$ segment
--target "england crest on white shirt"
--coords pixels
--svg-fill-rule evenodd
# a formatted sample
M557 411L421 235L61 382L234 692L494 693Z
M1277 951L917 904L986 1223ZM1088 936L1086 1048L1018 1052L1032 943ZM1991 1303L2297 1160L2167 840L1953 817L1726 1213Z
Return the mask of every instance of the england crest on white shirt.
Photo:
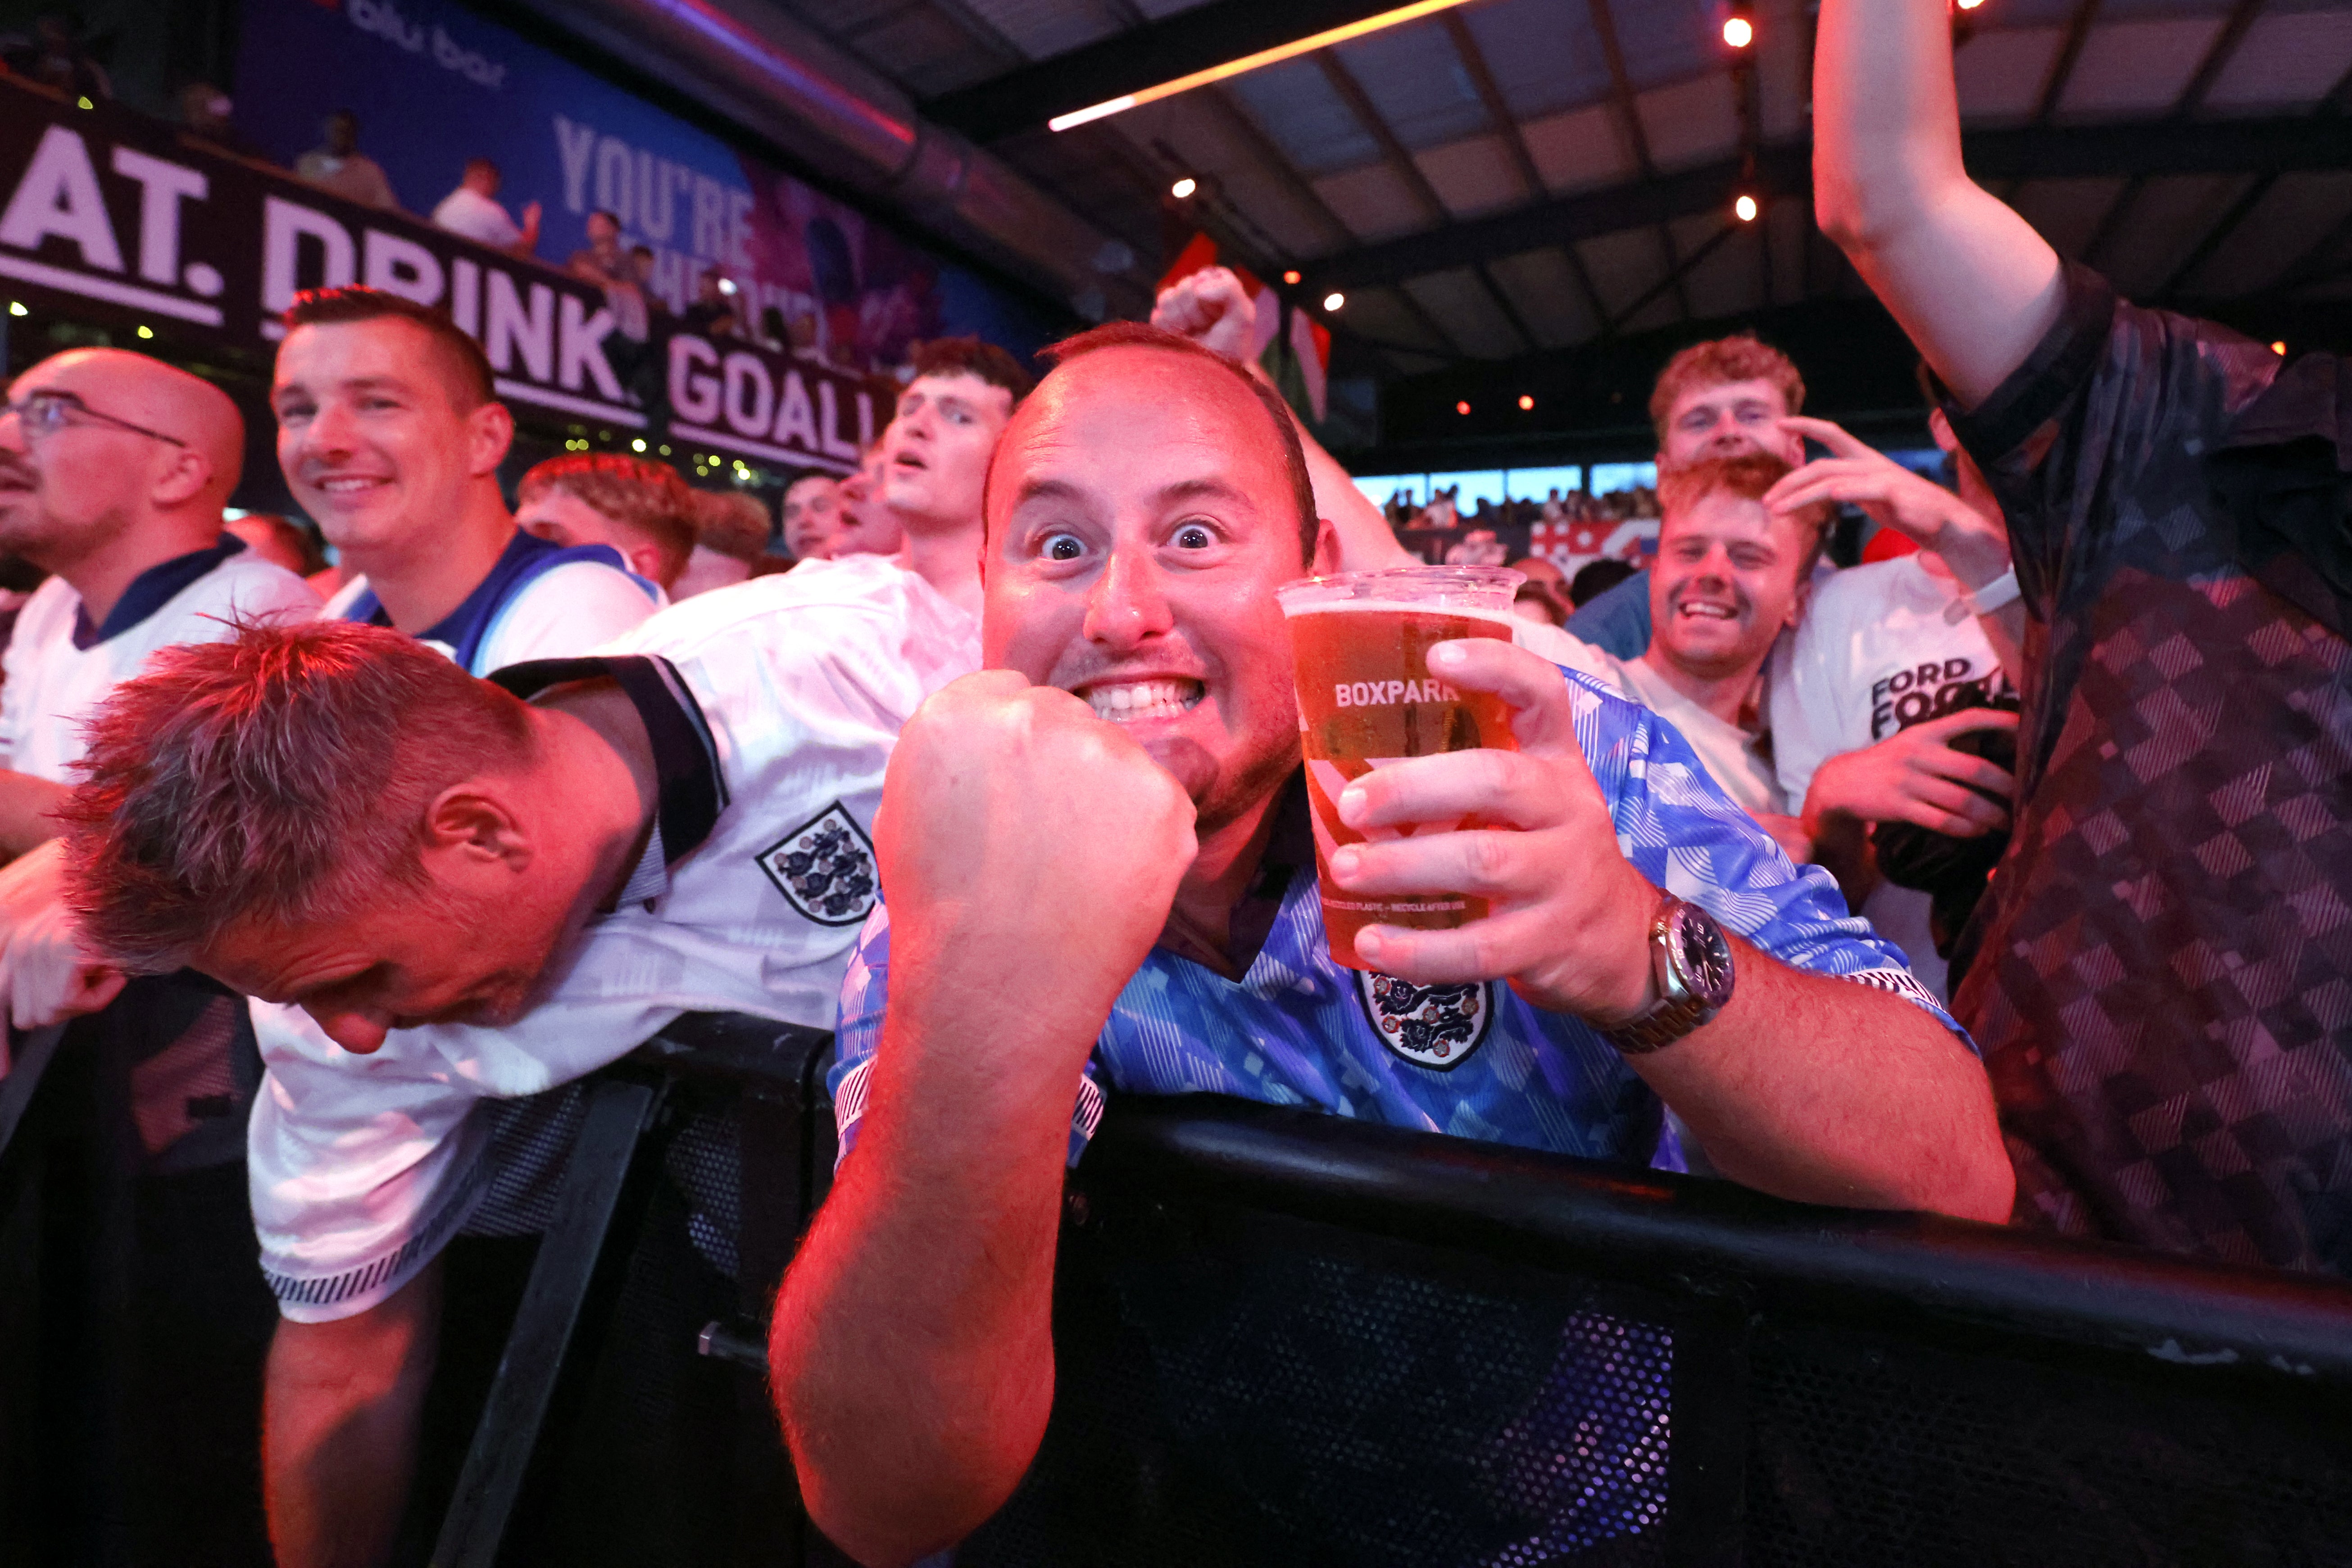
M1422 986L1381 973L1357 972L1354 978L1370 1026L1391 1052L1418 1067L1450 1071L1475 1052L1489 1031L1496 1007L1490 982Z
M811 921L824 926L856 926L865 921L876 903L877 875L872 842L838 801L815 817L757 856L763 871L796 910Z

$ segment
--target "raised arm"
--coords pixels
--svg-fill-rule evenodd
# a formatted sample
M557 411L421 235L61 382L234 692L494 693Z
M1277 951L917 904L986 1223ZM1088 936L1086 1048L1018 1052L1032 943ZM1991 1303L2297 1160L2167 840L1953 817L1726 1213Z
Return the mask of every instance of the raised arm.
M2060 258L2028 223L1971 180L1963 167L1947 0L1822 0L1814 74L1816 218L1965 406L1974 407L1998 387L2058 321L2063 300Z
M1422 563L1397 541L1382 512L1357 487L1343 467L1324 449L1294 409L1288 415L1302 447L1319 517L1331 523L1339 543L1341 570L1359 571ZM1248 345L1254 341L1255 306L1235 274L1217 266L1191 274L1160 292L1151 323L1183 335L1241 364L1254 378L1272 384L1262 367L1248 357Z
M1076 698L989 671L947 687L906 728L889 767L875 838L892 921L887 1007L855 1148L782 1285L772 1335L772 1385L809 1515L835 1543L866 1564L898 1565L954 1542L984 1521L1013 1490L1041 1440L1053 1398L1051 1292L1070 1125L1084 1064L1118 994L1156 941L1193 850L1192 805L1171 776Z

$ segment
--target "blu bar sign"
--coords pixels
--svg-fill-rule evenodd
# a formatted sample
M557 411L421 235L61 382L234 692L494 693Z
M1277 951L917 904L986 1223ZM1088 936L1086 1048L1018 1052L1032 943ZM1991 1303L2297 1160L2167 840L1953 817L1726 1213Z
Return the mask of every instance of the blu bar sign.
M603 349L614 322L597 287L551 268L516 259L403 216L356 206L275 171L212 151L164 126L114 110L82 111L37 90L0 80L0 276L53 308L113 320L168 319L230 346L247 347L282 335L279 317L299 289L362 283L444 309L485 348L502 399L630 429L646 426ZM874 396L857 378L745 344L678 334L668 341L668 389L677 437L782 464L845 472L877 426Z

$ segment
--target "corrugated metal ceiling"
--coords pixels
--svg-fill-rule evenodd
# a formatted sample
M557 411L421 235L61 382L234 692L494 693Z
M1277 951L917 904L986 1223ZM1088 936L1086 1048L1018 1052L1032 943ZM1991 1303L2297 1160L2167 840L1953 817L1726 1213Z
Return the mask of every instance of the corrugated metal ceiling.
M1563 198L1638 197L1645 182L1724 167L1802 138L1810 44L1802 0L1759 0L1752 92L1744 99L1718 31L1723 7L1698 0L1478 0L1474 4L1055 136L1035 125L991 138L995 150L1132 245L1149 272L1195 217L1263 272L1395 258L1391 274L1352 286L1343 326L1399 372L1570 346L1601 334L1738 314L1856 288L1815 236L1801 195L1728 237L1727 211L1677 211L1597 230L1582 216L1546 244L1539 220L1491 257L1417 258L1414 242L1457 226L1564 209ZM2335 114L2352 94L2352 6L2234 0L1984 0L1957 58L1964 118L1972 128L2062 135L2071 128ZM2327 169L2088 174L2071 167L2065 175L1995 183L2064 252L2089 256L2128 290L2230 298L2280 288L2336 291L2335 248L2351 249L2352 174ZM1169 16L1234 9L1224 0L774 0L922 99L930 100L1093 46L1098 51ZM1171 213L1166 185L1180 173L1204 182L1195 210Z

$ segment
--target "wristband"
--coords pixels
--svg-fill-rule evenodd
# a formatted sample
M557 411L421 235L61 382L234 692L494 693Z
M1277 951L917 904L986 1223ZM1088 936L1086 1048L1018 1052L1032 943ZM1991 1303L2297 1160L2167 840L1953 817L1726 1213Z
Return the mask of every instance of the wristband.
M1999 577L1975 590L1959 589L1959 603L1952 606L1946 616L1948 621L1956 625L1966 614L1980 617L1990 615L2022 597L2013 564Z

